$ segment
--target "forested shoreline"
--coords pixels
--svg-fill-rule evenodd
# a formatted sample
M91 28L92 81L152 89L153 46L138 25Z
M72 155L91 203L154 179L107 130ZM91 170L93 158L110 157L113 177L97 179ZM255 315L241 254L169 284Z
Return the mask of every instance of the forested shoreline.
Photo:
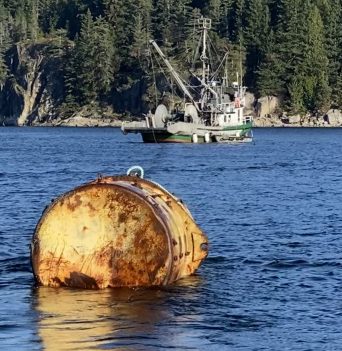
M149 39L154 38L185 78L191 66L194 51L197 43L194 39L194 30L197 19L202 15L211 18L213 22L211 37L220 55L228 50L232 75L242 60L244 75L244 83L255 97L274 96L280 100L279 110L295 115L323 115L330 109L342 109L342 4L339 0L113 0L0 0L0 121L11 124L15 119L19 125L31 124L33 120L43 123L58 118L68 118L78 111L88 111L88 117L95 113L106 118L143 113L155 103L153 68L147 54ZM167 87L160 79L157 100L161 98Z

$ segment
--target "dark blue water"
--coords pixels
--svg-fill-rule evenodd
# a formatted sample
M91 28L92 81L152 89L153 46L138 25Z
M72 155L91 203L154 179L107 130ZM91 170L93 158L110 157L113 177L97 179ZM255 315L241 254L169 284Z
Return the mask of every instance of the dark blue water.
M342 129L259 129L255 131L255 144L233 145L157 145L141 144L139 136L122 136L119 130L108 129L0 128L0 350L241 350L342 350ZM123 289L99 291L41 288L35 287L29 261L29 245L34 228L44 208L55 196L102 174L122 174L130 165L142 165L148 177L160 183L183 199L210 240L210 255L195 276L182 280L176 285L160 289Z

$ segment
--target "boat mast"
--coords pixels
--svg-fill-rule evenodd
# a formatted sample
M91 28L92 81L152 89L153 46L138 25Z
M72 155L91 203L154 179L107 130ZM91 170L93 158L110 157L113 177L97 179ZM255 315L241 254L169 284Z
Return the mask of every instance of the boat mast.
M201 108L203 111L207 101L208 97L207 95L207 91L210 91L218 102L218 95L216 91L212 88L210 80L210 66L209 59L207 55L207 46L208 32L211 28L211 19L202 17L197 20L202 29L202 52L200 58L202 62L202 79L198 78L204 88L202 89L200 103L201 101Z
M202 84L205 86L209 78L210 67L209 66L207 52L207 42L208 32L211 28L211 19L210 19L202 17L198 19L199 23L202 27L203 31L203 37L202 35L203 40L202 47L202 53L200 58L202 62Z
M200 110L197 103L194 98L185 85L166 57L158 45L154 40L150 40L150 44L152 44L155 49L162 59L164 63L168 68L171 74L174 78L180 88L183 92L192 102L198 111L200 111Z

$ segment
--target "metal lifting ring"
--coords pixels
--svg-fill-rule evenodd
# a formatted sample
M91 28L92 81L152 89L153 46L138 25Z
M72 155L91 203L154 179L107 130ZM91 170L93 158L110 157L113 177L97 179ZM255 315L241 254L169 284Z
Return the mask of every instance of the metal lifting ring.
M128 169L127 174L129 176L135 176L143 179L144 177L144 169L140 166L133 166Z

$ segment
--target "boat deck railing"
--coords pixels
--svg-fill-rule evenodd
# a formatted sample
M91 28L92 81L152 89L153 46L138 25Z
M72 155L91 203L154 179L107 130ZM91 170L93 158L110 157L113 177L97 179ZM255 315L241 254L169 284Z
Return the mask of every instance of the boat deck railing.
M252 123L252 116L244 116L243 121L244 124Z

